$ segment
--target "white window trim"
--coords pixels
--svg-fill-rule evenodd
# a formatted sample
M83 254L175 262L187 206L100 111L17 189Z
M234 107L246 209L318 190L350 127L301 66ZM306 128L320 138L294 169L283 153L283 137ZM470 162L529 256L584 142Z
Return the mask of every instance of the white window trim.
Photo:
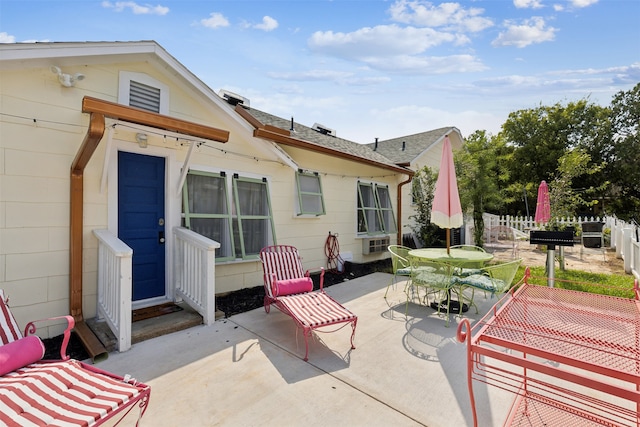
M326 207L324 199L324 190L322 185L322 181L320 176L317 172L313 172L299 169L295 171L294 180L295 178L294 193L294 218L317 218L321 216L326 215ZM323 212L319 213L302 213L301 195L301 191L298 184L300 174L304 175L309 176L313 175L317 177L320 189L319 198L320 196L320 202L322 206Z
M359 198L359 188L360 184L369 185L373 186L374 192L374 197L378 198L377 195L376 188L379 186L386 187L389 194L390 201L391 207L391 211L395 220L397 218L395 210L393 209L393 205L391 195L391 186L387 183L363 180L356 180L356 194ZM358 209L358 204L359 200L357 198L356 203L356 238L365 238L376 237L389 236L398 233L398 230L392 232L388 231L372 232L360 232L357 227L358 227L357 221L359 208ZM381 209L378 207L375 211L380 212ZM396 227L395 222L392 226Z
M160 89L160 97L159 114L169 115L169 97L170 93L169 86L147 75L148 74L126 71L119 71L118 103L124 105L129 105L130 87L130 83L132 80L136 82Z
M236 174L242 178L260 180L265 178L269 191L269 202L272 211L273 208L273 194L271 193L272 185L272 178L263 174L257 174L233 169L213 167L204 165L196 164L189 167L189 171L193 171L216 174L225 173L227 177L226 184L226 189L228 193L230 208L234 202L233 185L233 175ZM224 258L218 262L218 258L216 258L216 264L227 264L247 262L255 262L257 258L247 257L249 258L236 258L234 259ZM275 219L271 211L271 220L273 221L273 237L275 243L277 240L275 225ZM180 223L182 223L183 212L182 211L182 190L181 188L180 199Z

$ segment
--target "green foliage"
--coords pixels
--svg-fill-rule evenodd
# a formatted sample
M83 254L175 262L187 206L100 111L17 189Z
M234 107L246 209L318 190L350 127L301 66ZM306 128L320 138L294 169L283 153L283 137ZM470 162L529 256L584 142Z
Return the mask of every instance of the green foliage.
M608 161L605 171L607 178L612 184L610 194L610 210L622 219L633 219L640 220L640 170L638 166L640 162L640 82L634 88L626 92L619 92L614 98L611 105L610 115L612 136L606 152Z
M416 209L415 214L409 217L415 221L411 227L412 231L416 234L425 247L439 247L445 244L439 237L439 228L430 222L434 191L437 179L437 173L430 168L426 166L415 173L412 183L412 196Z
M640 149L640 82L632 90L616 93L609 107L596 105L587 99L515 111L511 113L503 125L499 135L513 151L506 164L509 171L509 178L500 192L505 208L501 213L513 215L534 214L538 185L542 180L546 180L560 205L551 207L561 216L614 214L623 220L640 219ZM577 170L570 170L572 164L580 166Z
M474 224L474 241L476 246L484 246L483 237L484 223L482 215L487 210L495 211L500 209L504 200L502 188L508 179L509 173L503 166L512 154L512 150L507 149L502 138L498 137L488 137L485 131L477 131L466 139L462 150L455 152L455 159L459 190L463 211L472 213Z
M550 185L550 192L551 214L552 219L564 218L574 216L580 207L588 207L597 202L590 200L585 200L585 195L603 191L608 183L606 182L601 183L598 188L581 189L583 191L576 191L573 187L573 181L578 177L595 174L599 172L602 168L600 165L596 166L590 165L590 157L582 148L576 148L568 151L559 159L556 178Z

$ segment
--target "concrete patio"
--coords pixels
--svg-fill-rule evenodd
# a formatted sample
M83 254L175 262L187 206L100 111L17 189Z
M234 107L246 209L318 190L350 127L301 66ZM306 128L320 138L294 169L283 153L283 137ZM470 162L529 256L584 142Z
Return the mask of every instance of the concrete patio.
M466 347L455 339L458 318L452 315L450 327L431 308L410 303L406 319L403 282L390 289L387 299L382 298L393 275L383 273L376 273L326 288L327 292L358 315L355 350L349 350L350 327L328 334L317 334L310 342L309 362L304 362L304 340L289 317L274 309L267 315L262 308L216 321L212 326L199 326L139 343L125 353L114 353L96 366L122 375L129 374L152 387L150 404L142 421L145 426L327 426L425 425L431 427L472 425L472 420L466 380ZM481 426L502 425L513 398L509 393L479 384L474 384ZM464 316L475 321L497 301L480 294L475 296L480 310L479 316L472 309Z

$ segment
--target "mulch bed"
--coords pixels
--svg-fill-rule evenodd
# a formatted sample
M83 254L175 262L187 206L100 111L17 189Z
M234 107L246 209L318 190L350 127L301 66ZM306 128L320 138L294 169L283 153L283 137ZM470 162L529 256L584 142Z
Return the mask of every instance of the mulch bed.
M246 288L231 292L223 296L216 296L216 308L224 313L226 317L263 307L264 303L264 287L260 285L252 288ZM344 272L325 271L324 287L327 287L376 272L391 272L391 259L387 259L365 264L346 262ZM90 357L76 334L72 332L70 341L66 353L74 359L84 360ZM63 338L61 334L60 336L43 340L46 350L44 359L60 359L59 351ZM315 289L319 289L319 273L311 275Z
M216 305L217 309L225 313L226 317L263 307L264 305L264 288L262 285L251 288L246 288L232 292L223 296L216 296ZM344 272L329 271L325 271L324 280L324 287L328 287L352 279L360 277L376 272L391 272L391 264L390 259L364 264L357 264L346 261ZM314 290L319 289L319 281L320 273L310 275L314 283Z
M83 346L81 341L76 334L72 331L69 343L67 347L67 354L72 358L79 360L84 360L90 357ZM42 340L46 350L43 359L60 359L60 348L64 337L60 335L55 337Z

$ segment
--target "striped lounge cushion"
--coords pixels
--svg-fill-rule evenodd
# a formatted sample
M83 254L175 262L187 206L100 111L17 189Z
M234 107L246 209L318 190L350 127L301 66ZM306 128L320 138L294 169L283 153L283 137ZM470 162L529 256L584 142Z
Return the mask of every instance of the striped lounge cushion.
M358 318L357 316L326 294L321 292L314 292L310 293L282 297L277 301L301 323L303 327L312 329L317 327L339 323L352 321Z
M148 394L148 386L138 383L124 382L122 378L107 373L75 360L35 363L8 374L0 378L0 425L15 426L57 425L80 426L92 426L102 419L109 417L123 407L128 406Z
M7 301L8 300L1 288L0 291L0 345L4 345L22 338L22 334L19 329L18 325L8 306Z

